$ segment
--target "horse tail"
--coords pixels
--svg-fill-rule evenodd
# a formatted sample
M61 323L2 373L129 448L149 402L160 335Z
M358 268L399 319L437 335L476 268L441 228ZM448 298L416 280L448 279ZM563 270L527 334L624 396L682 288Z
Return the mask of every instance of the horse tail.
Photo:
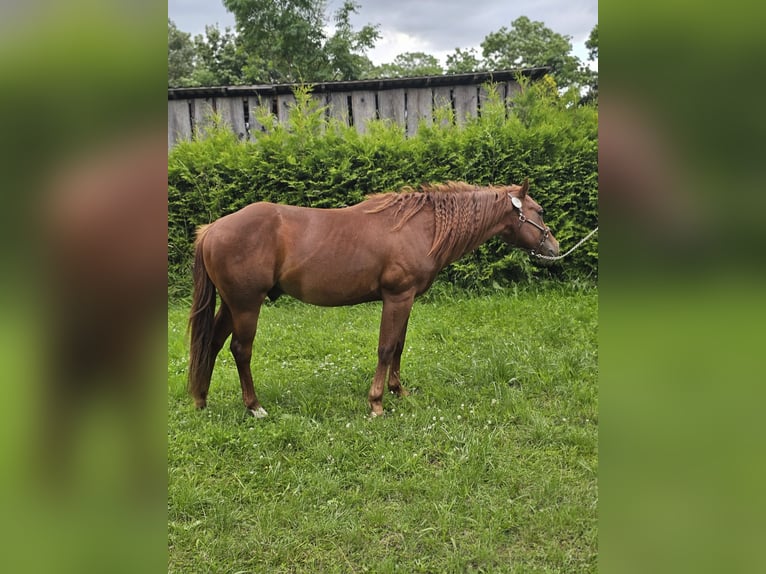
M204 261L202 247L205 234L209 225L198 228L194 249L193 280L193 297L189 320L190 342L190 355L188 375L188 390L195 399L198 407L204 407L213 367L212 345L214 329L214 314L216 299L216 289L207 272Z

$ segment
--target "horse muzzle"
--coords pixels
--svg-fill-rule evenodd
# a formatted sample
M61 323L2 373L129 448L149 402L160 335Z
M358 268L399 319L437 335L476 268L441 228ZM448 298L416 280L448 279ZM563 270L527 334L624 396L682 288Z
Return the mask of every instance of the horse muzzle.
M519 218L521 223L528 223L537 228L541 233L540 239L538 245L534 248L530 250L533 255L536 254L553 257L558 256L559 252L559 246L558 242L550 232L550 230L547 226L541 225L525 217L521 214Z
M540 241L537 247L529 251L534 256L539 256L538 262L539 261L545 266L552 264L552 260L545 258L557 257L560 251L558 241L550 234L550 230L546 227L543 231Z
M550 257L554 257L558 256L560 252L559 243L552 235L548 234L548 236L544 237L538 249L536 252Z

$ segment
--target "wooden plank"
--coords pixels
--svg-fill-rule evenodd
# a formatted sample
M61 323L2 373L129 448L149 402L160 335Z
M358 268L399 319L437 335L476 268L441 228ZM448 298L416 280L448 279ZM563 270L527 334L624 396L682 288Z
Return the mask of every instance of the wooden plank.
M189 100L168 100L168 150L180 141L191 139L191 120L189 110Z
M232 96L228 97L215 98L215 106L223 122L230 127L240 140L246 139L247 133L244 114L244 98L240 96Z
M514 106L513 98L521 92L521 85L517 82L512 80L505 83L505 97L506 111Z
M446 107L451 109L452 105L452 94L453 88L450 86L433 87L433 105L434 109L441 107Z
M479 101L482 103L486 102L489 97L488 85L483 83L480 87L479 96ZM490 90L498 94L502 97L504 96L504 87L496 84L489 84Z
M454 100L455 116L456 123L460 126L464 125L469 118L474 118L477 116L478 96L478 86L474 85L459 85L454 87L453 96Z
M230 108L230 98L226 97L215 97L213 100L213 109L215 109L217 114L220 118L221 122L233 129L232 111Z
M259 133L266 131L267 126L258 121L258 117L265 115L269 120L269 125L276 121L276 117L272 114L272 101L270 96L248 96L249 120L249 127L250 139L252 139Z
M277 96L277 107L278 111L277 113L278 121L283 124L287 123L289 119L289 111L295 106L296 102L295 96L292 94L282 94Z
M366 125L368 121L376 119L376 111L375 92L371 91L356 91L352 93L352 110L353 124L359 133L366 133Z
M326 126L326 120L330 118L329 101L329 93L325 92L312 92L310 95L312 101L312 105L316 106L316 108L322 112L321 118L323 121L320 127L321 132L324 133Z
M405 89L393 89L391 90L382 90L378 92L378 109L380 119L389 120L404 128L405 126Z
M506 83L506 98L512 98L521 91L521 86L518 82L511 80Z
M310 96L314 103L317 107L322 109L325 117L329 117L329 94L326 92L312 92Z
M431 123L432 118L432 92L431 88L421 88L419 89L409 89L406 94L407 98L407 135L415 135L421 120Z
M329 104L330 110L329 114L330 118L337 120L346 125L350 125L349 124L348 98L350 94L346 92L331 92L329 95Z
M452 105L452 97L453 88L450 86L433 87L433 103L434 113L437 114L436 110L440 110L438 114L445 114L438 116L444 118L441 122L442 126L450 124L453 112Z
M479 102L478 106L480 110L484 108L489 98L489 94L486 84L481 84L479 92ZM502 98L504 95L505 90L505 86L494 84L490 86L491 90L497 94Z
M312 92L310 95L311 98L315 103L318 107L323 108L327 106L328 102L329 94L326 92Z
M215 113L213 98L194 98L192 106L192 123L193 137L204 136L206 129L210 124L212 114Z

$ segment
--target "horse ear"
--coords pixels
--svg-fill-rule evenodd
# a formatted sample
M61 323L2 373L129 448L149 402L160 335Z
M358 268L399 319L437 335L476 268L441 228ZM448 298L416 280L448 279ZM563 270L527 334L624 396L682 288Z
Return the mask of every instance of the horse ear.
M525 197L528 191L529 187L529 183L528 178L525 178L524 182L522 183L519 195L521 198Z

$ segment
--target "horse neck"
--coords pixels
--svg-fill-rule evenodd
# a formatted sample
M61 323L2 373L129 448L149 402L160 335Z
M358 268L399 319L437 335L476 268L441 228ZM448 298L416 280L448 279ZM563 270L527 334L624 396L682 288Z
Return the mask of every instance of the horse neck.
M443 267L457 260L477 248L502 230L505 210L500 200L498 193L491 191L481 191L471 195L464 195L458 199L465 203L448 215L440 211L438 207L434 206L434 214L436 225L435 236L432 251Z

